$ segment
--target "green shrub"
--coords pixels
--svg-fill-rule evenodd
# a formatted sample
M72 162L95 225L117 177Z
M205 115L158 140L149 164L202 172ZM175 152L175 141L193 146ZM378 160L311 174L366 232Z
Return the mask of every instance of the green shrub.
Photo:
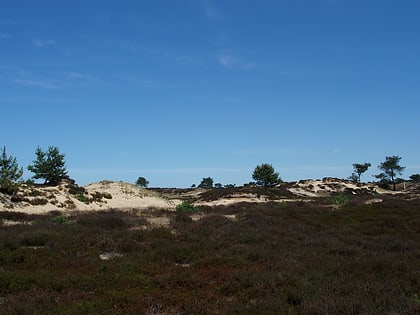
M330 203L334 205L341 206L345 206L348 202L348 196L344 194L339 194L332 196L330 199Z
M187 201L184 201L180 204L176 206L176 210L182 212L193 212L197 210L197 209L191 201L185 200Z
M69 221L67 217L63 216L56 216L52 218L52 222L54 223L61 224L69 224Z
M89 203L89 199L85 194L81 193L77 195L77 200L80 200L78 201L83 202L87 204Z

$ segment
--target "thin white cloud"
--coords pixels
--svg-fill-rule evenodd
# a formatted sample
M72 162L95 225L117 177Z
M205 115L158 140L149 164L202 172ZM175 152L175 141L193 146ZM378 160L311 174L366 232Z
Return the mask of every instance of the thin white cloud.
M5 33L0 33L0 39L1 39L5 40L10 38L11 36L9 34Z
M36 87L46 89L58 89L60 88L56 85L51 83L44 80L36 79L14 79L13 82L20 85L30 87Z
M55 40L49 39L44 40L38 39L34 39L33 42L34 45L41 48L47 46L55 44L56 42Z
M152 80L141 78L135 77L133 76L124 75L120 76L120 78L127 83L135 85L141 86L148 89L155 88L156 86L156 85Z
M215 7L213 1L209 0L205 0L204 3L204 7L206 15L207 18L211 20L217 19L220 18L220 14L219 10Z
M0 19L0 25L17 25L18 23L17 21L8 19Z
M69 78L76 79L87 80L91 80L95 79L95 77L91 75L77 72L67 72L63 74Z
M216 54L216 58L219 64L224 67L228 69L238 69L247 70L256 68L256 64L245 60L236 56L232 51L228 50L224 50Z

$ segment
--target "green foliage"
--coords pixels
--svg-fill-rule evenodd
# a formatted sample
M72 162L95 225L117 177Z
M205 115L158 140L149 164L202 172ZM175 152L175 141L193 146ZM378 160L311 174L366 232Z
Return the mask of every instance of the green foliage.
M201 188L210 189L214 188L213 183L213 178L209 177L205 178L204 177L198 187Z
M411 181L418 183L420 182L420 174L413 174L409 177Z
M362 174L368 170L368 169L371 165L371 163L362 163L364 164L355 163L354 165L353 163L353 168L356 175L357 173L358 181L356 182L360 183L361 181L361 174Z
M14 194L17 190L17 181L22 178L23 172L23 168L19 168L16 158L11 156L8 156L6 152L6 147L4 146L2 150L2 153L0 157L0 191L10 194Z
M271 164L264 163L255 167L252 177L256 182L257 186L269 187L273 187L280 183L281 183L281 179L279 175L280 174L276 172Z
M176 211L183 212L192 212L196 211L196 207L194 205L191 201L185 200L187 201L184 201L180 204L176 206Z
M330 198L330 203L337 206L343 206L347 205L348 201L348 196L344 194L336 194Z
M69 221L67 217L63 216L56 216L52 218L52 222L58 224L69 224Z
M149 181L144 177L139 177L136 182L136 185L143 188L147 188L149 184Z
M81 193L77 195L77 200L79 200L79 201L87 204L89 203L89 199L85 194Z
M353 182L354 183L359 183L359 178L358 174L354 173L352 173L352 175L347 178L349 180Z
M31 178L26 180L25 179L25 184L29 186L34 186L35 185L35 181Z
M402 174L405 168L399 165L401 158L402 157L396 156L386 156L385 161L381 163L377 168L384 172L374 176L380 180L380 184L387 181L392 183L393 185L393 190L395 191L396 190L395 183L395 178L397 174Z
M28 170L29 170L35 174L33 177L35 179L44 179L46 184L57 184L63 179L68 179L67 171L65 165L64 154L60 153L58 148L54 146L50 146L47 151L43 151L39 146L35 151L37 158L33 162L33 164L28 166Z

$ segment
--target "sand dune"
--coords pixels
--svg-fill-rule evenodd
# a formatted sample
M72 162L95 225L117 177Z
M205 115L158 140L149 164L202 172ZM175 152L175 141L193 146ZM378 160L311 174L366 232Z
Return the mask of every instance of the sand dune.
M0 193L0 211L16 211L35 214L47 213L54 210L65 211L92 211L112 209L127 210L161 209L168 210L175 210L177 205L184 200L191 200L198 206L213 206L228 205L241 202L249 202L258 203L272 201L287 201L308 200L321 197L328 197L338 193L353 195L370 195L378 202L377 194L417 194L413 197L418 198L417 190L411 187L405 191L393 192L381 189L374 184L368 184L358 185L349 181L335 178L325 178L321 180L303 180L291 183L283 183L273 189L266 189L258 187L244 187L208 190L200 189L144 189L132 184L122 182L102 181L93 183L83 187L78 186L72 181L63 181L59 186L45 186L39 185L31 186L23 185L14 197Z

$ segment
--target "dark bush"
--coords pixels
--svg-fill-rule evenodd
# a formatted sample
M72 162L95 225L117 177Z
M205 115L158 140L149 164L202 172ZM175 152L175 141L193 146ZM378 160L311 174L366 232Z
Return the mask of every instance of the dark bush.
M91 227L108 230L125 227L127 225L121 215L115 212L98 212L100 213L88 214L83 215L77 219L77 223L84 226Z
M32 205L36 206L37 205L46 205L48 202L49 201L45 198L33 198L35 199L24 200L27 201Z
M70 194L75 195L84 194L86 193L86 189L83 187L82 187L75 185L70 184L66 187L68 187L69 191Z

